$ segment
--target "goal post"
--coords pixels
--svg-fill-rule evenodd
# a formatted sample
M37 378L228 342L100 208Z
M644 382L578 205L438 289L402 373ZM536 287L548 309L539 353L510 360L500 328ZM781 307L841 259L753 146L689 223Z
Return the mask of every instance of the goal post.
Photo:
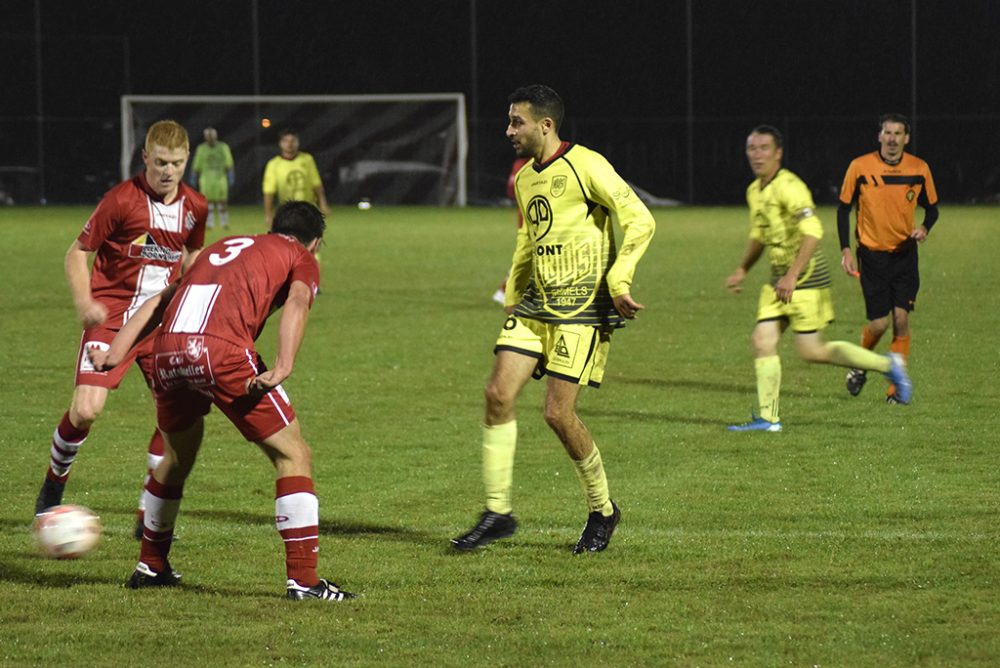
M302 150L314 156L330 204L353 204L365 199L377 204L417 204L443 206L465 206L467 202L466 166L468 143L465 97L460 93L416 94L289 96L208 96L126 95L121 97L121 173L123 181L141 170L141 151L147 127L159 119L173 119L185 127L191 139L192 157L206 127L217 128L220 140L229 144L234 158L236 179L230 191L230 203L258 203L261 199L261 179L266 161L278 154L278 135L286 127L298 131Z

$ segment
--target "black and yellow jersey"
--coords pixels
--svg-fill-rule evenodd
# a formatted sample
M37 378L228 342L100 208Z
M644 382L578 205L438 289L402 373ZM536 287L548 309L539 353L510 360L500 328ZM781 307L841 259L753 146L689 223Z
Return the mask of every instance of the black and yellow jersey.
M782 168L764 188L760 187L760 179L756 179L747 187L746 198L750 212L751 226L750 238L766 246L771 267L771 279L772 285L785 275L797 256L802 244L802 237L806 235L822 240L823 234L822 224L815 212L815 206L810 192L803 181L789 170ZM817 248L800 274L796 286L800 288L813 288L830 287L831 281L828 266L821 250Z
M655 221L647 208L603 156L582 146L564 143L553 157L542 165L530 160L515 176L514 191L525 224L519 230L505 301L508 306L515 306L515 315L547 322L581 324L613 328L624 326L624 320L613 307L612 298L630 292L634 272L655 231ZM613 220L624 230L621 245L616 244Z

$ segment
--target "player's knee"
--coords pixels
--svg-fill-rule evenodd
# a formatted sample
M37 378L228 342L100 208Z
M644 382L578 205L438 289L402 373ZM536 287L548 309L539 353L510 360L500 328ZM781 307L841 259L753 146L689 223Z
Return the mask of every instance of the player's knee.
M777 343L778 339L768 333L763 333L756 331L751 335L751 345L754 355L757 357L767 356L776 354L777 348Z
M549 427L558 433L562 433L566 431L570 425L576 421L575 411L571 410L559 405L545 405L544 418Z
M88 428L95 422L102 412L103 408L103 402L77 398L74 401L71 411L71 416L75 425L79 428Z
M497 384L491 383L486 386L484 393L487 411L492 414L498 414L509 410L513 407L514 397Z

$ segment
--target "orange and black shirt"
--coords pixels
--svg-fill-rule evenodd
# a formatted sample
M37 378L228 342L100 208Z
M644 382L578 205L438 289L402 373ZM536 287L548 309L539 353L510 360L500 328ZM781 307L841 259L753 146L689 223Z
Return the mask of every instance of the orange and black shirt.
M895 251L908 242L915 227L914 212L918 204L926 210L923 225L929 230L938 217L937 204L938 199L932 175L926 162L906 152L897 164L887 163L877 150L853 159L845 175L839 198L838 229L841 248L850 248L850 210L857 202L857 214L855 235L859 244L870 250Z

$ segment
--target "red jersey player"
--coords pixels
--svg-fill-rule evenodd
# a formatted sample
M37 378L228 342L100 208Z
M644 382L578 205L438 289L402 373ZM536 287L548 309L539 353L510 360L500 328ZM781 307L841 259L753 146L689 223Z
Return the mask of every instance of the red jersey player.
M257 443L276 467L275 523L285 545L288 598L340 601L354 596L317 575L318 531L318 503L311 476L311 453L281 382L290 376L314 296L319 288L319 268L314 256L325 228L322 214L310 203L292 201L278 208L270 234L225 238L208 247L182 279L148 301L118 334L108 351L91 351L96 368L112 368L126 358L130 347L162 322L153 342L153 378L158 424L165 438L165 456L147 483L145 495L146 515L139 562L127 585L133 588L177 585L178 577L167 560L184 485L194 463L202 438L204 417L213 402L249 441ZM268 371L253 346L270 313L282 306L275 366Z
M174 121L164 120L153 124L148 130L142 155L146 170L110 190L102 199L65 256L65 270L75 307L84 328L77 360L75 389L69 410L65 413L53 436L48 471L36 501L36 515L61 502L70 469L95 420L103 410L109 391L118 387L130 364L123 364L109 372L96 371L84 351L90 348L107 348L116 333L145 300L159 292L195 259L204 241L207 204L203 196L182 182L189 151L189 141L185 129ZM162 439L155 430L148 449L149 471L162 456ZM142 345L127 362L137 357L141 370L149 383L152 359ZM90 255L95 255L92 271L87 269Z

